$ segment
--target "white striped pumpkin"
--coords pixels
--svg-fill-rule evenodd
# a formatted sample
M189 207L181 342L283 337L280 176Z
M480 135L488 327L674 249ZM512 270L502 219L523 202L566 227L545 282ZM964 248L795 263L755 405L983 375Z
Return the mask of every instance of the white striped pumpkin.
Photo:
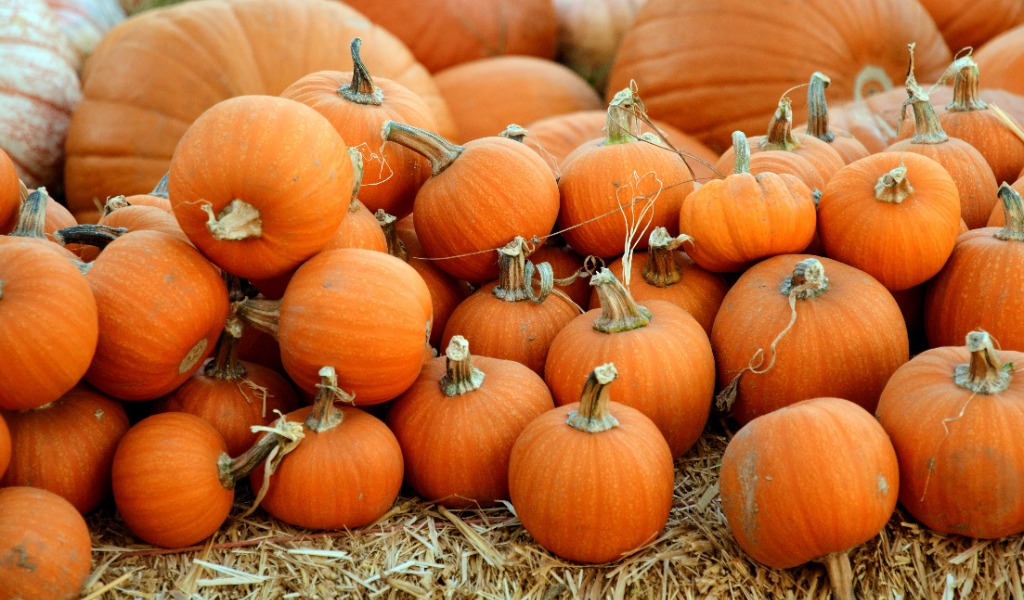
M79 69L98 42L107 31L125 18L125 11L118 0L45 0L46 4L54 11L61 26L79 57Z

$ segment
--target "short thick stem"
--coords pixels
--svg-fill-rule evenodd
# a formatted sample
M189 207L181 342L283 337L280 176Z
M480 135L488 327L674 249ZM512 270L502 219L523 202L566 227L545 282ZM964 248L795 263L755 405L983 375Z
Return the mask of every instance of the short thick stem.
M319 372L322 381L317 386L317 392L312 409L304 423L305 427L312 431L320 433L337 427L344 420L344 413L335 404L336 399L348 403L352 403L353 397L338 387L336 370L330 366L324 366Z
M734 159L733 174L741 174L750 172L750 154L749 141L746 135L741 131L734 131L731 137L734 154Z
M642 268L642 275L646 283L655 287L664 288L679 283L682 278L682 272L676 252L685 242L692 242L692 237L682 234L673 238L664 227L656 227L652 232L649 238L647 260Z
M790 99L785 97L780 100L778 107L769 123L767 134L759 141L759 149L764 150L777 150L792 151L799 148L800 144L792 134L792 111Z
M910 141L916 144L938 144L947 142L949 138L942 127L937 114L927 94L917 85L908 82L908 98L904 103L904 107L910 106L914 115L915 125L915 134Z
M270 456L274 449L299 442L303 436L302 424L295 422L289 422L282 419L264 435L247 451L235 458L231 458L225 453L221 455L218 461L218 468L221 484L227 489L233 489L236 482L247 477L265 460Z
M49 196L44 186L34 190L25 197L19 210L17 219L14 229L6 235L12 237L23 237L41 239L46 239L45 230L45 222Z
M211 235L219 241L239 241L262 237L262 225L261 214L258 208L240 199L236 198L223 208L220 213L215 215L211 204L207 202L201 204L201 208L208 216L206 226Z
M613 363L607 363L597 367L589 374L582 391L578 410L570 412L567 423L575 429L588 433L597 433L609 430L619 425L618 421L609 411L610 398L608 389L608 385L617 378L618 374Z
M781 293L786 296L794 295L797 300L806 300L822 295L828 290L829 284L822 264L817 258L808 258L797 262L791 275L785 278L780 288Z
M616 93L608 105L606 120L606 137L602 145L612 145L637 141L637 112L643 110L643 105L636 93L630 88L626 88Z
M914 191L907 177L907 169L905 165L900 165L882 176L877 182L875 188L875 196L876 200L895 204L899 204L911 195Z
M954 382L960 387L975 393L988 394L1000 393L1009 387L1012 377L1013 363L1002 364L994 349L990 335L984 331L973 331L966 336L966 346L971 355L969 363L956 366L954 373Z
M956 60L953 65L954 72L953 99L946 107L948 111L962 112L988 109L987 103L980 98L979 87L979 67L969 54Z
M486 375L473 365L468 342L463 336L455 335L451 339L446 350L446 372L441 378L439 383L442 391L447 397L453 397L474 391L480 388Z
M409 254L404 244L398 236L397 229L397 220L395 216L388 213L382 209L378 209L375 214L375 218L380 225L384 234L387 247L388 253L407 262L409 261Z
M517 236L514 240L499 250L499 273L498 282L492 291L493 295L499 299L512 302L527 300L531 295L529 287L529 282L526 278L526 243L523 238Z
M1004 181L998 191L998 196L1002 202L1005 219L1005 226L995 234L996 238L1006 241L1024 241L1024 203L1020 194L1013 188Z
M63 245L74 244L90 245L102 249L122 235L129 233L126 227L113 227L96 224L81 224L71 226L58 230L53 233L54 240Z
M245 366L238 357L238 344L239 338L236 334L241 333L236 328L225 327L218 339L214 353L214 359L208 362L203 371L206 376L223 381L239 381L245 378L248 372Z
M499 135L499 136L519 142L524 142L525 138L528 134L528 130L517 124L509 124Z
M828 110L825 95L825 90L831 83L829 78L821 72L813 72L808 89L808 106L807 133L812 136L828 143L834 142L835 134L830 130Z
M232 304L231 312L245 323L276 338L278 337L281 299L272 300L259 298L248 298Z
M637 304L624 286L615 277L609 269L601 268L598 272L591 276L590 284L596 287L602 311L593 324L595 330L605 333L613 333L627 331L646 326L650 323L651 313L645 308Z
M384 140L394 142L406 147L426 157L431 163L433 176L440 174L463 152L464 148L449 141L437 134L427 130L389 120L384 123L382 133Z
M363 105L373 105L378 106L383 104L384 96L383 91L374 84L372 77L362 60L360 54L362 39L357 37L352 40L350 48L353 64L353 74L351 82L337 90L338 95L349 101Z

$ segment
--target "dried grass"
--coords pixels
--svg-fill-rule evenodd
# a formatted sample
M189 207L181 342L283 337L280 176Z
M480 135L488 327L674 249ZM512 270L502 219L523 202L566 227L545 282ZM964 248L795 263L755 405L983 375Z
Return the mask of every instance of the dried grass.
M637 598L822 599L831 597L825 567L815 564L784 570L767 569L746 557L733 540L721 512L717 489L718 464L729 434L720 423L711 423L696 447L677 461L675 503L662 537L612 565L584 566L560 560L536 545L507 506L454 512L404 495L378 523L353 532L308 532L274 521L261 510L242 518L252 493L242 488L231 518L204 546L167 551L137 543L111 508L102 508L88 517L93 534L95 568L86 585L87 598L202 599L452 598L611 599ZM963 598L1022 600L1022 536L986 541L931 533L899 509L879 536L851 552L858 598L952 599Z

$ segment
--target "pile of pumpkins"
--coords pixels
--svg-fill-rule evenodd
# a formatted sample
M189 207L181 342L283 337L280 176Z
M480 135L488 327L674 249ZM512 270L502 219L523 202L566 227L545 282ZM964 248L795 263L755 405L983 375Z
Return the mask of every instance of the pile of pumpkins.
M52 56L32 58L50 113L4 110L0 131L0 339L6 358L0 382L0 577L25 597L73 597L91 569L89 533L81 516L111 498L129 530L145 543L174 549L203 541L224 525L240 480L253 486L253 510L314 530L364 527L383 516L403 491L455 509L509 502L531 537L557 556L584 563L611 562L659 537L672 509L676 460L696 444L713 412L737 426L720 464L720 504L739 545L754 559L776 569L825 560L837 597L853 597L848 551L878 534L899 503L927 528L989 539L1024 532L1015 404L1024 388L1013 364L1024 361L1024 98L1012 66L1024 59L1024 10L1012 2L988 32L948 13L951 2L860 0L797 17L768 2L602 1L598 12L578 1L452 2L452 15L408 3L319 0L194 0L113 18L75 52L57 17L42 1L17 0L0 8L0 26L48 43ZM473 36L442 23L475 22Z

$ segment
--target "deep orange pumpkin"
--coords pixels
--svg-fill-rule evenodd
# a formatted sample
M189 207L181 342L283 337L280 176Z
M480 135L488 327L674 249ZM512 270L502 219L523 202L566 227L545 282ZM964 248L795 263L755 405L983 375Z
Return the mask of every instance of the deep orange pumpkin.
M587 377L578 402L552 409L533 420L525 427L513 446L509 466L509 493L515 510L525 529L540 545L556 555L576 562L595 563L612 562L656 538L666 525L672 502L674 473L671 452L653 422L641 412L611 398L629 399L628 385L620 384L609 390L617 375L614 364L609 363L593 368Z
M12 161L6 152L0 147L0 233L5 233L13 228L21 202L21 185L19 177Z

